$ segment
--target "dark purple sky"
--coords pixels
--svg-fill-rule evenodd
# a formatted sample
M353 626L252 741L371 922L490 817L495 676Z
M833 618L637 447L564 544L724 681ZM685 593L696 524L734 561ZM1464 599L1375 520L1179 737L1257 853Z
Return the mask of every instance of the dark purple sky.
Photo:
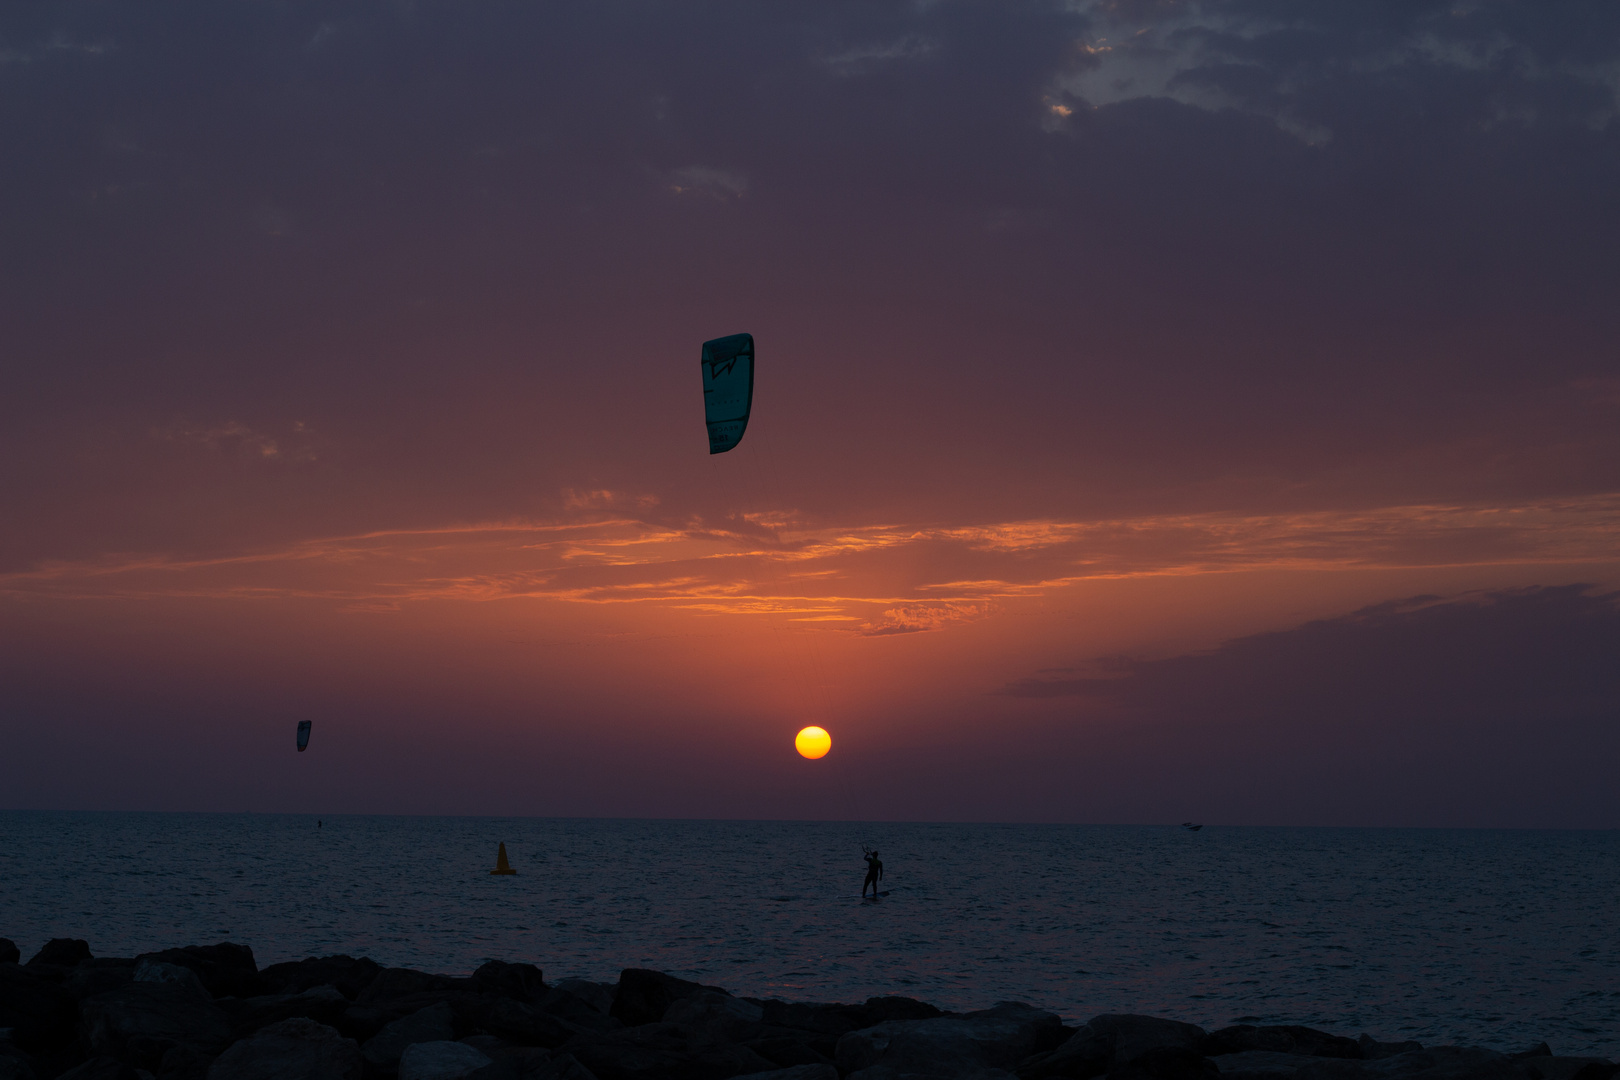
M53 807L1620 827L1620 141L1620 10L1592 3L879 3L10 4L0 16L0 736L0 805ZM701 423L699 343L744 330L759 343L754 419L742 447L710 459ZM810 722L834 734L827 759L797 760L791 735ZM310 753L291 753L296 720L316 721Z

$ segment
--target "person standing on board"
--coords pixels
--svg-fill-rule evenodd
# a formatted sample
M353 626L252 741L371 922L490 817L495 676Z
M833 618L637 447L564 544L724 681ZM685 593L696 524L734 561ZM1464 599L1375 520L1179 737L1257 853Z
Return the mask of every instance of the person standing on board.
M883 865L876 850L863 849L868 867L861 895L863 900L866 895L866 887L871 885L873 898L877 898L878 894L877 884L883 879Z

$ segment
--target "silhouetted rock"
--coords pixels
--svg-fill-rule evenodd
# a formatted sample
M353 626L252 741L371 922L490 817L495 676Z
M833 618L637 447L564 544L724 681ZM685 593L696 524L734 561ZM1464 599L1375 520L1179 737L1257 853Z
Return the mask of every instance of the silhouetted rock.
M1423 1049L1422 1044L1416 1041L1386 1042L1375 1040L1363 1033L1357 1040L1362 1050L1362 1057L1366 1060L1377 1060Z
M1552 1051L1548 1043L1541 1041L1525 1050L1509 1055L1514 1060L1539 1057L1553 1057Z
M839 1080L837 1071L831 1064L810 1064L736 1077L734 1080Z
M196 973L187 967L146 958L137 961L134 967L131 981L139 983L166 983L188 989L203 997L212 997Z
M291 1019L268 1026L255 1034L232 1045L213 1062L207 1074L208 1080L360 1080L364 1070L360 1050L353 1040L343 1038L335 1029L306 1019Z
M1053 1051L1022 1062L1016 1071L1022 1080L1045 1080L1051 1078L1081 1080L1106 1073L1111 1067L1127 1064L1149 1051L1164 1048L1187 1050L1202 1058L1207 1034L1197 1026L1167 1019L1127 1014L1102 1014L1085 1024Z
M1620 1072L1620 1066L1604 1058L1581 1056L1554 1056L1550 1054L1544 1055L1513 1055L1514 1062L1529 1080L1609 1080Z
M925 1002L904 996L890 995L868 998L860 1008L862 1018L872 1017L874 1023L908 1020L920 1020L936 1018L946 1015L939 1009ZM862 1027L873 1025L862 1023Z
M218 997L231 996L245 998L262 994L266 989L260 978L251 948L230 942L224 942L213 945L184 947L136 956L137 966L142 960L178 966L192 971L211 995Z
M217 1054L230 1041L231 1029L226 1013L196 989L171 983L133 982L129 986L88 997L81 1004L81 1037L88 1052L115 1057L139 1068L156 1071L166 1051L177 1044L185 1044L206 1055Z
M496 1059L494 1063L467 1075L469 1080L598 1080L593 1074L569 1054L553 1054L537 1048L524 1048Z
M1146 1051L1128 1060L1112 1064L1106 1075L1109 1080L1217 1080L1222 1074L1216 1063L1196 1051L1176 1046L1161 1046Z
M569 1041L563 1049L573 1056L600 1080L721 1080L741 1074L772 1070L773 1064L743 1046L695 1041L685 1030L676 1025L658 1022L623 1028L614 1031L584 1033Z
M455 1018L458 1035L481 1030L520 1045L544 1047L555 1050L580 1033L580 1029L534 1005L510 999L478 994L454 994L449 998Z
M348 999L331 986L323 985L295 994L264 995L238 1003L230 1018L235 1038L245 1037L269 1025L287 1019L304 1018L335 1027L339 1025L349 1005Z
M135 960L119 958L94 958L81 963L70 972L62 985L74 997L81 1000L90 996L127 985L134 980Z
M544 981L542 971L532 964L520 963L508 963L492 960L480 966L470 979L470 989L477 993L501 996L531 1003L538 1003L547 996L549 989Z
M57 1080L143 1080L132 1067L111 1057L100 1056L91 1059L61 1074Z
M367 1063L374 1068L392 1069L396 1067L406 1049L415 1043L445 1041L454 1039L454 1020L449 1001L441 1001L387 1024L377 1034L362 1045L361 1052Z
M614 984L599 983L581 979L564 979L554 984L553 991L560 990L576 997L604 1015L611 1014L616 988Z
M471 1046L455 1041L416 1042L407 1048L399 1063L398 1080L459 1080L494 1062L488 1055Z
M28 1057L18 1048L7 1040L0 1040L0 1080L39 1080Z
M674 1001L664 1013L663 1022L682 1026L697 1040L744 1042L759 1036L763 1030L763 1008L758 1004L713 991L705 992Z
M206 1080L208 1069L211 1064L213 1057L184 1044L178 1044L165 1052L156 1074L157 1080Z
M26 967L6 963L0 966L0 1028L12 1029L12 1040L19 1049L31 1054L66 1046L74 1040L78 1027L80 1010L78 1001L63 988Z
M622 1026L620 1022L609 1015L612 1002L611 992L605 995L592 994L593 1000L587 1000L560 983L549 990L537 1004L541 1010L583 1030L606 1030ZM570 980L576 984L576 988L590 993L590 988L601 984L586 984L582 987L578 986L578 981Z
M1317 1059L1296 1074L1299 1080L1416 1080L1525 1080L1525 1074L1509 1058L1497 1052L1476 1048L1442 1046L1420 1049L1369 1061Z
M383 969L373 960L340 954L319 958L308 958L300 961L277 964L264 969L259 974L265 992L279 994L297 993L323 985L333 986L352 1002L362 993Z
M841 1036L836 1046L836 1064L840 1075L880 1068L901 1075L952 1077L977 1070L992 1069L1009 1070L1055 1040L1063 1025L1057 1015L1017 1003L1004 1003L991 1010L965 1016L886 1022Z
M49 941L27 962L27 966L32 967L43 965L62 968L72 968L92 957L87 941L82 939L56 938Z
M768 1028L764 1037L748 1040L744 1045L780 1068L796 1067L802 1065L832 1065L836 1051L836 1039L824 1036L805 1037L809 1033L772 1034Z
M20 950L10 939L0 938L0 964L7 963L20 963Z
M1223 1080L1292 1080L1303 1067L1312 1066L1321 1060L1313 1056L1269 1051L1245 1051L1212 1056ZM1352 1060L1348 1059L1326 1059L1331 1061Z
M1238 1025L1211 1032L1203 1049L1205 1055L1212 1057L1251 1051L1267 1051L1276 1053L1351 1059L1362 1059L1363 1046L1355 1040L1296 1025L1270 1026Z
M707 986L648 969L624 969L621 973L610 1014L628 1026L653 1023L661 1020L669 1006L679 999L710 991L730 996L723 988Z
M376 974L365 989L355 999L357 1005L369 1005L392 1000L430 994L446 994L460 987L465 987L470 980L450 978L446 976L429 974L405 968L384 968Z

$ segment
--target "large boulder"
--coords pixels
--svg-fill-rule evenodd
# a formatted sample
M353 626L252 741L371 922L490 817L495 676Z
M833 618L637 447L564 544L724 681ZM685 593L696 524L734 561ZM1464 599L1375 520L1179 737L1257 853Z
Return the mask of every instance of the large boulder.
M446 994L466 986L469 980L460 980L440 975L435 975L404 968L386 968L379 971L355 1000L357 1005L372 1005L397 999L417 997L428 994Z
M374 960L341 954L318 958L312 958L273 965L260 971L261 984L266 992L276 994L298 993L318 986L329 985L334 987L348 999L352 1001L360 995L383 969Z
M1333 1035L1307 1027L1295 1025L1268 1026L1238 1025L1211 1032L1203 1049L1204 1054L1211 1057L1253 1051L1267 1051L1275 1053L1351 1059L1362 1059L1362 1046L1357 1040Z
M742 1045L698 1041L677 1025L658 1022L602 1032L589 1032L578 1035L562 1048L600 1080L720 1080L742 1074L772 1070L773 1064Z
M43 966L61 968L72 968L85 961L93 958L87 942L82 939L58 938L49 940L26 964L30 967Z
M992 1009L962 1016L888 1022L843 1035L836 1044L836 1065L841 1075L875 1068L897 1077L948 1078L989 1070L1009 1070L1032 1055L1051 1048L1064 1032L1060 1019L1054 1014L1019 1003L1003 1003Z
M1478 1048L1443 1046L1415 1050L1378 1059L1358 1061L1346 1059L1314 1058L1295 1073L1296 1080L1526 1080L1526 1073L1513 1060L1502 1054Z
M680 979L658 971L631 968L622 970L615 993L611 1014L627 1026L655 1023L663 1019L665 1012L674 1001L708 992L730 995L722 989Z
M375 1069L392 1069L397 1066L406 1050L416 1043L448 1041L454 1039L454 1017L448 1001L441 1001L388 1024L376 1035L363 1044L361 1051L367 1063Z
M477 993L506 997L533 1004L538 1003L547 996L549 989L544 981L542 971L534 965L525 963L508 963L492 960L479 967L470 979L470 989Z
M81 1003L81 1039L91 1054L110 1056L155 1073L166 1051L178 1044L188 1045L204 1055L218 1054L232 1038L228 1016L202 992L190 987L172 983L140 982L89 997Z
M599 1080L593 1074L569 1054L551 1054L542 1050L527 1048L500 1056L493 1063L469 1074L467 1080Z
M1301 1068L1316 1064L1319 1059L1310 1055L1258 1050L1252 1050L1211 1056L1223 1080L1293 1080Z
M1054 1050L1036 1056L1020 1064L1016 1071L1022 1080L1083 1080L1106 1073L1113 1067L1126 1065L1152 1050L1165 1049L1184 1050L1203 1058L1207 1034L1197 1026L1167 1019L1128 1014L1103 1014L1090 1020Z
M1107 1073L1108 1080L1217 1080L1222 1074L1216 1063L1194 1051L1182 1047L1170 1046L1151 1049L1128 1060L1112 1064Z
M477 1070L493 1063L490 1057L474 1047L455 1041L416 1042L406 1049L399 1063L398 1080L461 1080Z
M28 968L12 964L0 964L0 1028L12 1029L11 1039L19 1049L32 1054L66 1047L76 1036L80 1014L79 1002L65 989Z
M192 969L178 965L157 961L148 958L138 960L133 969L131 981L139 983L168 983L188 989L200 996L211 996L199 977Z
M22 1051L6 1040L0 1040L0 1080L39 1080L28 1058Z
M763 1032L763 1009L759 1004L725 994L706 991L697 995L682 998L674 1002L664 1011L663 1022L679 1025L700 1041L719 1041L742 1042L758 1037Z
M609 1015L612 1003L611 991L605 995L592 993L592 988L601 984L585 984L581 987L577 981L569 981L575 984L573 990L561 983L551 988L536 1005L540 1010L583 1030L601 1030L623 1026ZM583 997L575 990L582 990L591 997Z
M359 1049L353 1040L343 1038L336 1030L308 1019L289 1019L269 1026L249 1037L233 1044L212 1063L207 1074L207 1080L360 1080L364 1067Z
M235 1038L242 1038L264 1027L287 1019L304 1018L335 1027L340 1023L349 1004L348 1000L333 986L323 985L297 993L258 996L239 1003L231 1017Z
M553 991L562 991L572 995L604 1015L611 1013L616 989L615 984L602 983L581 979L570 978L561 980L554 984Z
M1364 1033L1358 1037L1357 1041L1362 1051L1362 1058L1368 1060L1376 1060L1423 1049L1422 1044L1416 1041L1386 1042L1376 1040Z
M137 962L148 961L178 966L192 971L211 995L218 997L252 997L265 992L251 948L230 942L206 946L189 946L136 956Z
M77 999L82 1000L93 995L128 985L134 978L136 964L134 960L121 958L95 958L81 963L70 972L63 984L64 988Z
M91 1059L60 1074L57 1080L144 1080L131 1066L112 1058L101 1056Z
M1513 1055L1516 1063L1522 1072L1531 1080L1610 1080L1620 1074L1620 1066L1605 1058L1581 1056L1554 1056L1549 1052L1545 1054L1527 1055Z
M16 964L21 962L21 956L19 948L10 939L0 938L0 964L9 963Z

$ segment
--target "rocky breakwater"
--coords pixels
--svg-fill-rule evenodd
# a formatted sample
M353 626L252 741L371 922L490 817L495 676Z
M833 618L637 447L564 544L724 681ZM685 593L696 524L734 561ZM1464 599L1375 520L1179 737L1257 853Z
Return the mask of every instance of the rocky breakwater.
M491 961L466 978L381 966L366 958L331 956L258 968L250 948L230 943L174 949L128 958L94 957L85 940L54 939L24 965L13 944L0 938L0 1080L695 1080L1090 1080L1611 1080L1620 1068L1605 1059L1555 1056L1544 1044L1520 1054L1349 1038L1298 1026L1234 1026L1212 1032L1170 1019L1106 1013L1073 1028L1051 1013L1017 1002L957 1015L907 997L876 997L859 1004L820 1004L752 999L650 970L626 969L614 985L567 979L548 984L535 966Z

